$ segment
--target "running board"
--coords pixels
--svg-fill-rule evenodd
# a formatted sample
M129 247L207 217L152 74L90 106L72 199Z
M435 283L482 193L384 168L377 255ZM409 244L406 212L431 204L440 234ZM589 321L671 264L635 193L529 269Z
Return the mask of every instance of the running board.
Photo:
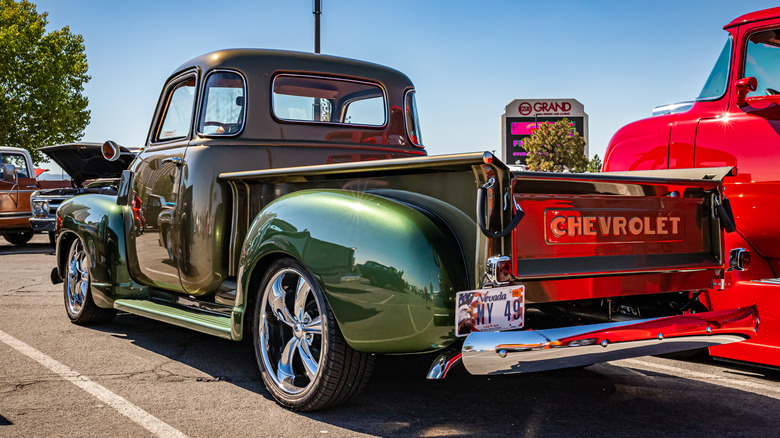
M116 299L113 306L119 310L201 332L227 339L233 339L231 332L231 317L227 315L221 315L194 309L189 309L178 306L165 304L157 301L126 299Z

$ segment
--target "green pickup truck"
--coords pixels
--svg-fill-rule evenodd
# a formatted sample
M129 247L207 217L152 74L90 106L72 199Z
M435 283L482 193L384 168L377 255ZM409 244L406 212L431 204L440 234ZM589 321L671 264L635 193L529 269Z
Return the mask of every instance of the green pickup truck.
M57 264L51 278L63 282L66 313L76 325L109 321L120 310L237 341L251 340L265 385L280 404L303 412L344 403L361 390L371 372L374 355L440 351L427 376L438 379L460 363L472 374L516 373L580 366L627 357L686 350L748 339L756 332L758 320L755 307L710 312L696 299L700 290L721 286L726 269L746 269L746 261L724 255L722 229L734 221L722 203L721 185L731 168L647 172L643 174L545 174L511 169L487 152L428 157L423 146L413 84L403 73L380 65L329 56L282 51L238 49L213 52L191 60L175 70L163 88L144 147L121 177L117 195L86 194L66 200L57 211ZM107 160L120 156L115 143L102 145Z

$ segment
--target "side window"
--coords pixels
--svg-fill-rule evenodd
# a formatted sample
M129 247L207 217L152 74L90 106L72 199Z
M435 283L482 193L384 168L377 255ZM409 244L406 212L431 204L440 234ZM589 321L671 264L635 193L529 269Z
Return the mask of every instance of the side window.
M422 147L422 141L419 121L416 103L416 98L415 91L411 90L406 93L404 100L405 101L404 106L405 118L407 134L414 146Z
M745 61L745 65L743 77L756 77L758 84L756 91L748 93L748 96L759 96L780 94L780 29L776 29L758 32L751 35L748 41Z
M382 88L374 84L360 81L300 75L279 74L275 77L272 88L273 92L272 105L274 115L279 119L288 121L343 124L350 124L366 126L384 126L387 121L387 110L386 97Z
M13 164L16 170L18 177L23 178L28 178L31 174L28 168L27 163L24 156L20 154L10 153L5 153L0 156L0 174L2 173L2 169L3 165L8 164Z
M203 108L199 124L199 133L207 135L230 135L238 133L242 129L245 109L245 94L243 78L239 74L231 72L216 72L209 75L205 87Z
M191 124L195 93L196 82L195 77L190 77L177 84L169 91L162 121L156 139L158 141L167 141L187 137Z

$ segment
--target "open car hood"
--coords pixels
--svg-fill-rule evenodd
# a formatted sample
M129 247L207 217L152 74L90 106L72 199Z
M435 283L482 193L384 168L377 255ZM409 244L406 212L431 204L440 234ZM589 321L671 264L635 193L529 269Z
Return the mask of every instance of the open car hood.
M122 171L126 169L134 158L136 153L124 147L120 147L120 157L115 161L111 162L102 157L101 144L81 142L43 147L39 150L47 155L72 177L75 184L80 188L84 181L101 178L119 178Z

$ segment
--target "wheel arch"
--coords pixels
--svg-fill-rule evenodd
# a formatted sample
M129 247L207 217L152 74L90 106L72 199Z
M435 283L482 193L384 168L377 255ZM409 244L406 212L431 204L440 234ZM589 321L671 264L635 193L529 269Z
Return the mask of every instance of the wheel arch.
M56 261L60 279L64 270L68 251L72 242L77 238L81 240L90 259L91 292L96 305L105 308L112 308L114 299L132 294L146 293L146 288L136 283L131 279L128 267L124 227L123 207L116 205L116 197L97 194L87 194L71 198L62 203L57 212L57 216L62 225L56 244Z
M252 324L251 317L247 317L268 266L280 257L292 257L306 266L318 282L348 344L357 351L387 353L430 351L444 347L454 340L454 294L468 285L462 251L451 231L418 209L401 202L372 194L342 190L305 190L286 195L270 204L256 217L249 229L241 253L236 304L244 316L241 321L234 321L234 339L242 337L247 324ZM367 278L372 275L381 275L386 279L382 288L369 284Z

